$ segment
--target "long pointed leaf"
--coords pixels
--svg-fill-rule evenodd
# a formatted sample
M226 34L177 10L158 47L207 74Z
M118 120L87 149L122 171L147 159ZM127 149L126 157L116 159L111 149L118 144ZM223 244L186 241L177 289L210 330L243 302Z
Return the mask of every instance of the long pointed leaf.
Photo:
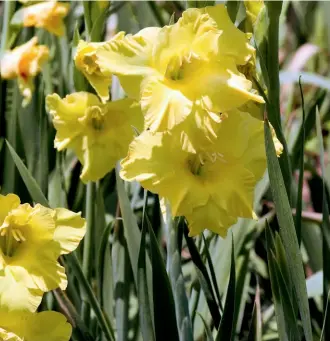
M223 315L221 320L220 325L216 339L216 341L223 341L227 340L229 341L233 341L235 337L234 318L235 311L236 279L235 261L234 244L234 239L232 234L232 240L231 261L230 276L228 286L226 298Z
M303 266L302 259L296 234L292 214L281 171L273 142L269 124L267 120L265 120L265 134L266 150L271 190L277 214L278 221L280 226L280 233L287 257L289 270L291 274L297 301L306 339L308 341L313 341L312 334L310 317L304 271Z

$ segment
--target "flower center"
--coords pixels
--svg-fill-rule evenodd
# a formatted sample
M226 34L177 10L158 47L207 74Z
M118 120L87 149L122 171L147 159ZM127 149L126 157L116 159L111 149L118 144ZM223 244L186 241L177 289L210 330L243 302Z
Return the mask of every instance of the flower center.
M165 76L167 78L175 81L182 80L187 72L189 72L188 67L189 69L192 63L195 59L192 53L188 53L190 54L182 55L176 55L171 58L168 64L166 69Z
M188 159L188 167L191 173L194 175L200 176L205 165L209 163L213 164L217 161L226 162L224 159L223 154L216 152L201 152L199 153L194 155Z
M97 57L95 53L87 55L86 54L83 58L84 71L88 74L90 75L95 74L101 74L101 71L99 67L96 62L97 61Z
M95 130L99 131L103 130L105 121L105 116L102 110L99 106L91 106L93 107L89 107L86 111L86 113L89 125Z
M26 241L26 237L24 235L24 231L22 228L23 226L10 223L4 223L0 228L0 247L4 255L9 256L7 257L12 257L17 249L21 243Z

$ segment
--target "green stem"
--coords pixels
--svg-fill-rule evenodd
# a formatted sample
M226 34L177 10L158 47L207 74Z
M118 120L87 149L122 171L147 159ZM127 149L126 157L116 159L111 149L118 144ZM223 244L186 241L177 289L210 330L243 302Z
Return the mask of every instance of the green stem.
M8 44L9 42L8 40L10 32L10 21L13 14L15 10L16 2L14 1L5 1L4 4L4 8L2 28L1 39L1 48L0 57L4 51L9 48Z
M269 120L274 128L277 136L283 146L283 152L279 160L285 183L286 189L290 202L292 202L291 194L292 174L288 148L283 132L281 121L280 104L280 92L279 69L279 60L278 56L279 46L279 24L282 5L282 1L267 1L265 3L267 7L269 20L268 33L267 31L268 39L267 70L269 82L268 95L269 103L267 103L267 111Z
M82 267L83 273L87 280L90 281L91 277L92 264L93 256L93 239L94 217L94 206L95 196L96 190L95 183L89 181L86 187L86 222L87 220L86 234L84 239L83 258L83 262ZM86 301L87 300L83 300L82 305L82 317L85 322L88 323L90 314L90 308Z

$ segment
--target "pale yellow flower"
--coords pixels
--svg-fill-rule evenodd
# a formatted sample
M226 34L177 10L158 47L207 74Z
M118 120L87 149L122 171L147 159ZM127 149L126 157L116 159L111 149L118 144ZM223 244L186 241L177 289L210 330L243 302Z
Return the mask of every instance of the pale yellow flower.
M4 79L13 79L17 77L19 88L24 98L23 105L27 104L30 102L34 88L34 78L41 70L42 65L49 59L49 50L47 46L43 45L37 45L38 41L37 37L34 37L24 44L17 47L10 51L5 52L1 60L0 67L1 77Z
M185 216L189 222L190 235L196 235L205 229L209 229L225 237L228 228L237 221L237 217L254 218L253 203L254 187L266 170L266 158L264 144L263 122L252 117L248 114L236 110L225 116L219 125L217 140L206 149L199 150L197 145L192 144L181 134L176 131L161 133L144 132L134 140L130 146L128 155L121 163L122 167L120 174L123 179L129 181L136 180L140 182L143 187L167 199L171 206L173 216ZM178 131L182 131L178 125Z
M78 214L63 208L49 209L38 204L32 207L28 204L20 204L20 198L13 193L6 196L0 195L0 306L5 306L11 309L18 309L34 311L40 302L42 293L59 287L65 289L67 285L65 270L58 262L59 256L75 250L85 233L85 220Z
M59 36L63 36L65 32L65 26L63 20L68 13L70 5L66 3L54 1L45 1L22 8L23 26L28 27L32 27L43 28L53 34Z
M191 116L199 116L199 124L194 127L203 131L204 135L214 134L209 130L211 118L216 123L220 123L220 114L237 108L250 100L262 103L263 100L252 87L252 82L238 69L254 58L255 50L248 42L248 36L236 28L231 21L224 5L218 5L201 9L187 9L176 24L162 28L147 28L134 35L126 35L122 32L118 33L115 37L97 49L95 61L99 68L105 70L118 76L122 85L128 96L140 100L142 111L145 117L145 128L155 132L170 130Z
M128 99L124 99L103 104L99 100L97 96L86 92L78 92L69 95L62 99L56 94L47 96L46 102L49 111L53 117L53 122L57 132L55 139L55 146L59 151L69 148L73 150L84 167L81 176L82 182L95 181L102 178L107 173L113 169L117 161L125 156L128 150L128 146L135 136L134 127L140 132L143 128L143 117L140 110L140 106L132 100Z

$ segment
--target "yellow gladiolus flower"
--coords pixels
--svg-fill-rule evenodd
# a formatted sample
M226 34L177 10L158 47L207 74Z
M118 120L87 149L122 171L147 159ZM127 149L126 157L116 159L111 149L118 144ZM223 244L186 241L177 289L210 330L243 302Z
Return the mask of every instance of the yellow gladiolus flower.
M68 14L69 8L69 4L55 1L46 1L22 8L23 24L26 27L32 27L43 28L53 34L59 36L63 36L65 32L65 26L63 21L64 17Z
M45 311L38 313L15 311L9 311L0 306L0 340L7 341L69 341L72 331L72 327L66 320L65 316L57 312L49 311Z
M226 116L219 125L218 136L216 140L209 149L199 150L185 139L178 133L182 127L176 131L161 133L153 133L146 131L137 137L130 146L128 155L121 163L122 168L120 174L123 179L129 181L136 180L140 182L143 187L169 200L173 216L185 216L188 220L191 237L196 235L205 229L209 229L225 237L228 228L237 221L237 217L253 218L253 197L255 184L264 174L266 167L266 158L264 145L263 122L254 118L247 113L235 110Z
M26 43L17 47L10 51L5 52L1 60L0 69L1 77L4 79L12 79L17 78L18 80L19 88L24 98L23 105L24 106L30 102L34 88L34 84L33 82L34 78L40 71L42 65L49 59L49 50L47 46L41 45L37 45L38 41L37 37L34 37Z
M133 127L140 131L143 127L143 118L140 110L140 106L131 99L124 99L103 104L99 100L97 96L86 92L78 92L69 95L62 99L56 94L47 96L46 102L49 111L53 117L53 122L57 132L55 139L55 146L59 151L69 148L73 150L84 167L81 176L82 182L95 181L101 178L112 169L113 169L117 161L125 156L127 152L129 144L134 139L134 131Z
M145 29L133 36L120 32L96 51L97 59L97 65L101 68L118 76L122 85L128 96L140 100L142 111L145 117L145 129L149 128L152 132L169 130L184 121L190 115L194 116L196 109L206 117L211 112L215 121L219 121L221 113L237 108L250 100L262 103L263 99L252 88L252 83L238 70L238 66L245 65L254 55L254 48L248 44L248 37L234 26L228 15L223 4L202 9L190 9L186 10L176 24L162 28L151 28ZM198 127L208 134L208 126L204 126L202 118Z
M65 289L67 285L67 280L64 268L58 263L58 259L61 254L66 254L75 250L85 233L85 220L81 218L80 213L74 213L64 208L50 209L37 204L33 208L28 204L20 204L20 198L13 193L6 196L0 195L0 306L6 306L10 309L21 309L34 311L40 302L42 293L59 287Z
M112 75L110 71L105 70L98 65L97 55L96 53L97 49L102 47L106 43L88 43L82 40L78 43L76 54L74 59L77 69L81 71L92 86L103 102L107 101L109 98L109 88L111 84L112 79Z

